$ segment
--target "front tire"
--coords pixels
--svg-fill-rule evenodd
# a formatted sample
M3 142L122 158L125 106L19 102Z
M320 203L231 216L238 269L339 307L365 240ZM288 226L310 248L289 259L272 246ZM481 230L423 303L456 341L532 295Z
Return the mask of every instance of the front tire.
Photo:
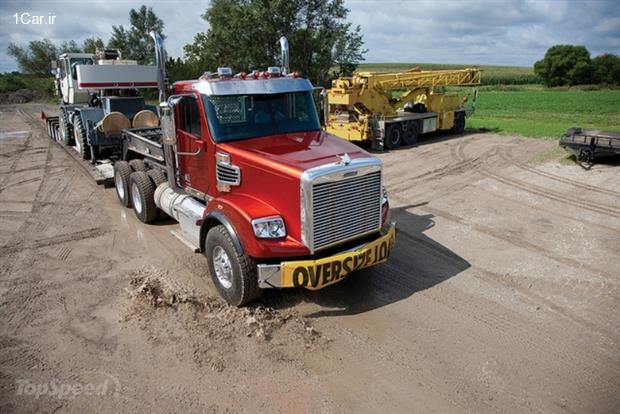
M219 293L228 304L235 306L241 306L255 300L262 294L262 290L258 287L257 267L255 262L245 254L237 252L234 245L230 234L223 225L217 225L209 230L206 237L205 248L205 254L207 258L211 277Z
M142 171L137 171L130 174L130 188L131 200L136 217L143 223L151 223L157 218L157 208L154 199L154 194L155 186L146 172Z

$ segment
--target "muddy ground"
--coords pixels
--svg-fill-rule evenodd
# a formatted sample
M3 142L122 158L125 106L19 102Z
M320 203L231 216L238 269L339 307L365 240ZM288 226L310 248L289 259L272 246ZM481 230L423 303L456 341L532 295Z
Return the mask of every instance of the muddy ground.
M617 165L595 165L589 172L567 161L555 142L481 134L429 137L418 146L380 154L399 234L389 263L357 273L340 284L318 292L298 290L270 291L253 306L241 309L228 307L218 298L208 278L205 258L191 252L169 233L176 225L169 221L145 226L118 204L114 190L97 187L65 151L44 137L38 104L0 106L0 412L371 412L478 412L617 413L620 406L620 171Z

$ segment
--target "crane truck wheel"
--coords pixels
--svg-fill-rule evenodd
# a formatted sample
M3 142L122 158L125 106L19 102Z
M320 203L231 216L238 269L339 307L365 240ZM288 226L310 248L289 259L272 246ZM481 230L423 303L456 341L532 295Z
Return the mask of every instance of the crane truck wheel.
M130 188L131 200L136 217L143 223L151 223L157 218L157 208L154 199L154 195L155 187L147 173L143 171L137 171L132 173L129 180L130 184Z
M257 267L255 261L243 253L238 253L233 244L231 236L223 225L217 225L209 230L206 237L204 253L208 260L209 271L214 284L220 294L230 305L241 306L256 299L262 294L262 290L258 287Z
M130 165L133 171L147 171L147 168L143 160L139 159L133 159L129 161L129 165Z
M460 112L456 114L455 113L455 118L453 127L452 128L452 132L455 134L462 134L465 130L465 125L466 121L464 112Z
M91 152L89 146L85 132L83 128L81 118L77 115L74 124L74 136L76 148L82 159L89 160L91 156Z
M130 178L132 171L130 165L125 161L119 161L114 164L114 180L116 192L120 203L125 207L131 207L130 182Z
M385 138L385 146L389 149L395 149L401 146L403 139L403 130L399 124L394 123L389 125L386 129Z
M68 122L66 111L61 109L60 118L60 139L59 141L68 146L73 145L74 141L73 136L73 132L69 123Z
M406 130L404 134L404 142L408 145L416 145L419 134L418 126L416 121L409 121L407 124Z

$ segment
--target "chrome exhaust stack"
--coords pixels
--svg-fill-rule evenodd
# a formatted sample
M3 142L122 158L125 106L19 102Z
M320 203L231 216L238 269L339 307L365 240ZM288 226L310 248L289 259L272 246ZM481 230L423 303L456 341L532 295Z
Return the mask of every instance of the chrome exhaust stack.
M156 63L158 70L158 79L159 99L160 103L165 102L166 98L165 81L166 77L165 64L165 55L164 44L163 40L159 34L154 31L150 31L149 35L153 39L155 46L156 59Z
M289 72L289 46L288 41L286 37L282 36L279 41L280 42L281 52L281 70L283 75L287 75Z
M169 187L174 191L178 191L175 162L176 130L174 119L173 103L167 102L166 93L166 88L165 53L163 40L159 34L154 31L148 33L155 43L156 62L158 73L159 107L162 136L162 141L166 166L166 171Z

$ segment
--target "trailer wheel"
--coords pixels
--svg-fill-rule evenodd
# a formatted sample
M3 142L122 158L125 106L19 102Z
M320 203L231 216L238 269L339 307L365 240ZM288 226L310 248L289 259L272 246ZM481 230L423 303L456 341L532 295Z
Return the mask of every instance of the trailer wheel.
M223 225L217 225L209 230L206 237L205 248L205 254L208 260L209 269L212 280L221 296L232 306L241 306L255 300L263 293L258 286L257 268L254 260L244 254L239 254L235 248L230 234Z
M404 142L408 145L415 145L417 142L419 134L418 126L416 121L409 121L407 124L405 133L404 134Z
M137 218L144 223L150 223L154 221L157 216L157 208L154 199L154 192L155 188L147 173L143 171L137 171L130 174L130 191L133 208Z
M389 125L386 129L385 138L385 146L389 149L394 149L398 148L402 144L403 138L403 132L401 126L398 124L394 123Z
M465 115L463 112L458 112L455 116L454 125L451 130L454 134L462 134L465 130L465 126L466 122Z
M143 160L139 159L133 159L129 161L129 165L130 165L133 171L147 171L147 168Z
M114 164L114 179L115 187L118 199L121 204L126 207L131 207L130 182L130 178L132 171L130 165L125 161L119 161Z
M89 146L86 134L83 128L81 118L77 114L74 124L74 135L75 143L77 150L81 157L85 160L89 160L91 156L91 152Z
M153 169L147 171L147 173L156 187L160 185L162 183L167 181L167 179L165 173L161 170L157 168L153 168Z

